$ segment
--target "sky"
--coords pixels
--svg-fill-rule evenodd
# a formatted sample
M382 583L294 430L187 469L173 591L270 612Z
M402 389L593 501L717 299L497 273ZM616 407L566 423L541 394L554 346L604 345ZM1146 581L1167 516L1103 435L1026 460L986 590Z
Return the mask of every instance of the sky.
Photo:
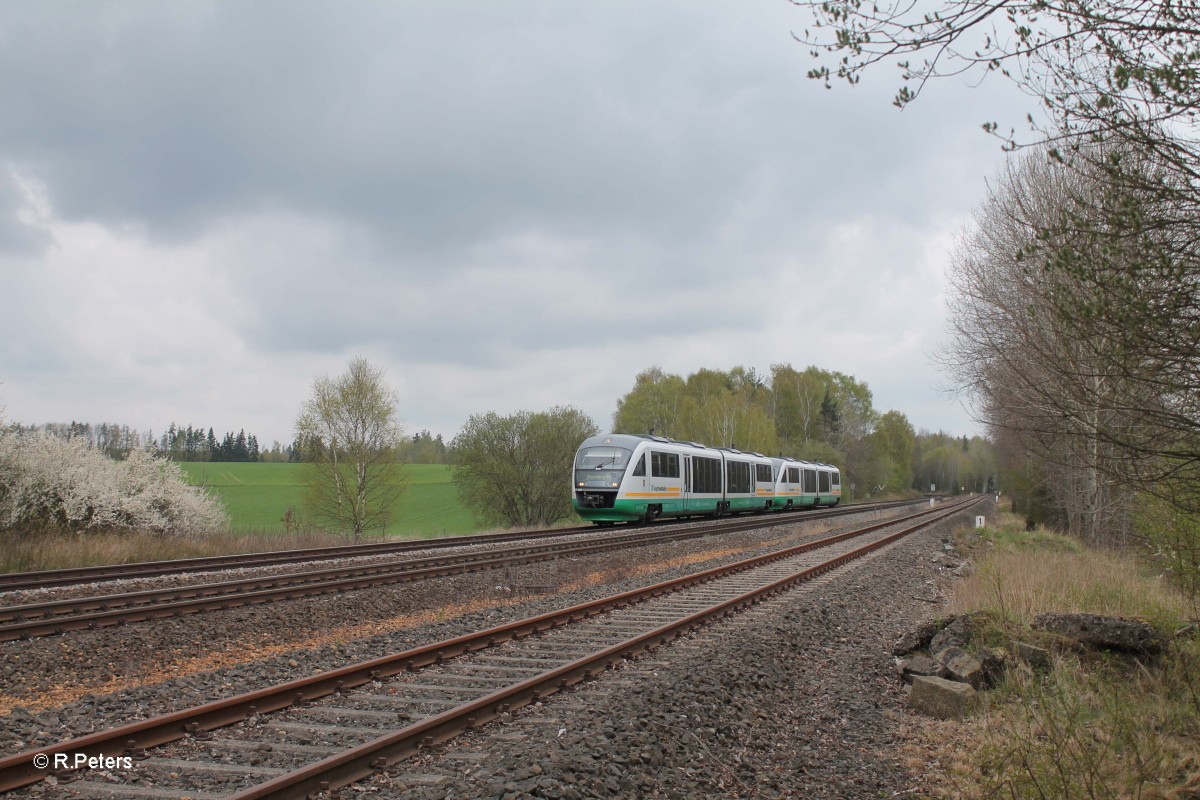
M617 402L652 365L677 374L745 366L766 375L777 362L841 371L869 384L877 411L902 411L915 427L967 435L979 431L930 358L945 339L946 276L952 249L1005 155L980 124L1024 114L1002 84L941 83L902 112L890 105L900 74L885 64L851 89L806 79L815 62L795 39L812 21L785 0L615 2L136 2L21 0L0 5L0 405L8 422L117 422L159 434L172 422L254 433L263 444L291 441L297 415L316 378L339 375L356 355L383 369L409 433L427 429L450 440L471 414L575 406L608 431Z

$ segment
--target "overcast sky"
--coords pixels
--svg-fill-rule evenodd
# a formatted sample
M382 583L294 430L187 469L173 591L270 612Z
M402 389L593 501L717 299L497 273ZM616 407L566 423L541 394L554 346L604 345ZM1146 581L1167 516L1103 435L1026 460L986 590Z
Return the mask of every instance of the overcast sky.
M879 411L899 409L919 428L976 432L961 404L945 393L930 357L944 336L945 272L950 247L1004 156L979 125L996 117L1003 86L943 83L902 113L890 105L899 72L884 67L858 87L827 90L804 76L813 60L791 36L811 23L785 0L613 2L121 2L18 0L0 5L0 401L10 422L113 421L160 433L171 421L256 433L262 442L290 441L299 407L317 376L339 374L356 354L382 367L399 394L407 428L453 436L471 413L576 405L608 430L616 401L650 365L678 374L743 365L767 374L773 362L843 371L869 384Z

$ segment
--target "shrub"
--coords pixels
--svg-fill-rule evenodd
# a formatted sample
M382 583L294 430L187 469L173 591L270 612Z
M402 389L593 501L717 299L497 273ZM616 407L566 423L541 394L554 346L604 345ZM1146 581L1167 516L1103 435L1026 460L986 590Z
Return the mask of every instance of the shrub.
M147 450L133 450L124 461L115 461L90 447L82 440L62 440L42 432L18 436L10 430L0 432L0 529L29 531L138 529L160 533L196 533L210 531L226 524L225 512L218 502L203 490L185 484L178 466L159 458Z

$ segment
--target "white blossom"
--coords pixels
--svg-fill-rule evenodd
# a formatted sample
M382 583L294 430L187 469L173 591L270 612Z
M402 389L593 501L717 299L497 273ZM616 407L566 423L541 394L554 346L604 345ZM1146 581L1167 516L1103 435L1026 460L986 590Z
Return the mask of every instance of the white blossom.
M117 461L89 447L81 440L63 440L43 432L18 436L10 430L0 430L0 529L31 530L58 529L81 530L137 529L161 533L187 534L209 532L225 526L226 514L218 501L202 489L185 484L179 467L144 449L132 450L124 461Z

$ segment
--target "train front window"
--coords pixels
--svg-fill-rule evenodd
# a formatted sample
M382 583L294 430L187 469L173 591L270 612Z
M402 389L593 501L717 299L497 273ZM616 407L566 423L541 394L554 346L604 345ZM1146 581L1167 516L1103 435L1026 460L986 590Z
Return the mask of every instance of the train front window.
M606 469L623 471L632 455L632 451L627 449L609 446L585 448L579 452L576 459L576 470L582 470L593 469L597 470Z
M632 451L624 448L609 446L599 446L580 450L575 460L575 488L599 488L614 489L618 487L631 458Z

